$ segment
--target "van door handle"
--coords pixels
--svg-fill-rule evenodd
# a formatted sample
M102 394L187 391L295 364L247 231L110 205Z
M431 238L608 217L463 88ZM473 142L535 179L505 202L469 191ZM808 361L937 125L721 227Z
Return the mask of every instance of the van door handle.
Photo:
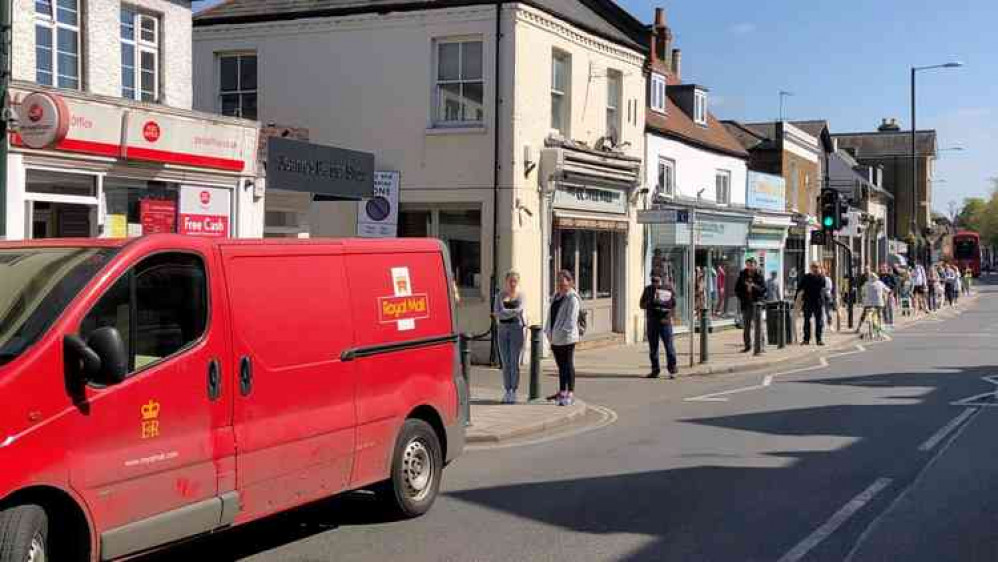
M248 396L252 390L252 381L253 377L252 372L252 366L250 358L247 356L243 356L240 361L240 392L243 397Z
M213 402L219 399L222 392L221 369L219 361L217 359L213 359L209 362L208 369L208 394L209 400Z

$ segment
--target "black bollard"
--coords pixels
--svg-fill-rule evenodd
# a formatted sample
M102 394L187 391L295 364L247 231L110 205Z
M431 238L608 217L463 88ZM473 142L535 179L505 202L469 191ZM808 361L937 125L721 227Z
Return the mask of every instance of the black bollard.
M533 325L529 327L530 333L531 350L530 361L529 401L533 401L540 398L540 382L542 345L542 329L540 325Z
M776 311L779 315L777 325L778 332L777 337L777 344L779 349L784 349L786 345L787 319L787 301L777 301Z
M703 307L700 311L700 363L704 364L708 362L709 356L708 348L709 344L708 340L709 324L709 310Z
M461 373L469 393L471 388L470 381L471 356L470 343L473 335L467 334L461 334L459 338L459 347L461 366ZM466 405L466 425L471 426L471 409L469 400Z
M762 321L763 303L755 303L754 314L754 355L758 356L763 353L763 336Z

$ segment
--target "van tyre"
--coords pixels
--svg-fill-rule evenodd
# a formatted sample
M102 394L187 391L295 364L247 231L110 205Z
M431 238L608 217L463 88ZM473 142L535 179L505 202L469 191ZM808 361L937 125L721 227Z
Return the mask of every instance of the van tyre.
M47 562L49 554L47 535L48 535L48 520L45 512L41 507L34 505L23 505L0 511L0 562Z
M378 492L391 514L401 518L414 518L427 512L434 502L439 490L443 465L443 457L438 436L429 424L419 419L407 419L403 425L395 447L391 470L391 478L382 484Z

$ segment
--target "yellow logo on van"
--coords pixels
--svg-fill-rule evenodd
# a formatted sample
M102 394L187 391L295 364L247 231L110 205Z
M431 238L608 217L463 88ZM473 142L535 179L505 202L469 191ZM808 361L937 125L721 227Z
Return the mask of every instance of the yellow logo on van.
M396 322L401 320L427 318L429 309L428 304L428 297L425 293L416 295L401 297L382 297L379 299L380 303L380 323L386 323Z
M148 439L158 437L160 433L159 424L160 404L154 400L150 400L149 402L141 407L141 439Z

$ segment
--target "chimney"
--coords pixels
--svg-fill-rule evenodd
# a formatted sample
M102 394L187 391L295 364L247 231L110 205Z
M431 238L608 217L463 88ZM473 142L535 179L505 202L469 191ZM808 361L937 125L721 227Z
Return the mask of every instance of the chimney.
M896 118L883 118L881 124L878 128L878 132L897 132L901 130Z
M651 56L652 62L660 61L668 68L670 64L668 57L671 48L672 38L671 30L666 26L664 8L658 7L655 11L655 20L652 33Z
M674 77L677 81L681 80L681 50L677 48L672 50L671 57L671 67L672 73Z

